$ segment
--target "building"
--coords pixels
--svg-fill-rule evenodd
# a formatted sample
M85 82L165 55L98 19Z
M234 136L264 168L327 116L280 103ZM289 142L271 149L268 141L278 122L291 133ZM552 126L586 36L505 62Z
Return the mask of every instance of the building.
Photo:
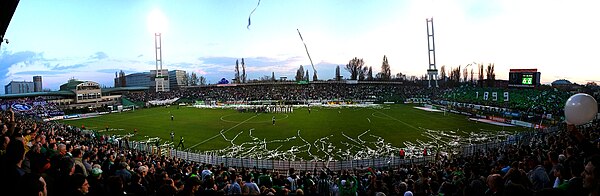
M148 87L152 86L152 81L151 76L149 72L144 72L142 73L136 73L130 74L125 76L125 80L127 87Z
M114 87L126 87L127 85L125 74L121 69L117 76L117 72L115 72Z
M9 84L5 85L5 94L18 94L36 92L42 92L42 87L43 89L42 82L42 76L33 76L33 82L29 81L11 81Z
M42 81L42 76L33 76L34 90L34 92L42 92L43 88Z
M186 71L182 70L173 70L168 72L169 78L169 85L171 89L176 89L185 86L187 86Z
M573 82L572 84L569 80L563 79L558 79L560 80L556 80L551 83L552 86L554 87L565 86L569 86L573 84Z
M16 94L29 93L34 92L34 82L26 81L11 81L9 84L5 85L5 94Z
M552 87L566 91L576 91L582 87L581 85L575 84L565 79L560 79L552 82L551 85Z
M81 81L74 79L70 79L68 82L60 86L60 91L72 91L75 95L75 103L82 103L97 102L102 100L102 96L100 87L98 83L90 81Z
M155 83L156 70L152 70L149 72L145 72L135 73L127 75L123 72L115 73L115 87L150 87L150 89L155 89L156 81ZM164 68L162 73L169 73L163 77L169 82L165 84L165 90L174 89L189 85L187 84L187 75L186 71L182 70L176 70L168 71Z

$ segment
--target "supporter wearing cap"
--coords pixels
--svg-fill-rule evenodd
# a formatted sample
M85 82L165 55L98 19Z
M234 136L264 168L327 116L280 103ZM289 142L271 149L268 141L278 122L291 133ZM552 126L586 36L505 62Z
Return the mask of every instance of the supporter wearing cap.
M90 174L87 179L90 186L89 191L89 195L105 195L105 187L102 176L103 171L101 170L99 165L96 164L90 172Z

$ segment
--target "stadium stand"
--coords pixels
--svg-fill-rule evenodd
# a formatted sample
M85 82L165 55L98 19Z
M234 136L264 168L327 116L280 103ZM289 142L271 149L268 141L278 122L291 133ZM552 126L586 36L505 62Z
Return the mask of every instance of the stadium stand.
M212 165L138 150L113 140L108 136L53 122L42 122L28 115L16 112L11 108L0 113L1 144L0 149L0 189L3 195L39 194L58 195L288 195L565 195L598 195L600 191L599 120L582 127L560 126L553 132L532 132L525 141L498 146L482 147L469 154L454 156L438 154L429 162L405 164L394 167L357 167L347 170L333 170L327 167L309 170L298 170L294 168L274 171L248 167L228 167L222 164ZM385 100L382 94L391 93L401 98L422 96L427 97L432 92L414 87L399 87L370 85L347 86L343 85L331 87L315 85L310 87L284 86L279 88L256 86L230 88L212 87L153 94L149 93L127 95L134 101L145 101L178 97L212 100L230 100L245 97L251 100L272 99L310 99L314 98L367 99L374 95L377 100ZM513 97L531 101L544 102L544 98L556 93L533 91L525 93L531 96ZM452 89L444 91L458 94L476 89ZM476 102L465 94L456 100L468 102ZM514 105L523 109L533 105ZM252 94L247 92L262 92Z

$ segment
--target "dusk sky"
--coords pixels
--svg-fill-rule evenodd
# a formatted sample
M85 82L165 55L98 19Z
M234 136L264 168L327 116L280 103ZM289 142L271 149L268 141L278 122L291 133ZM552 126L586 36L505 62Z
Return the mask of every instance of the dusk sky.
M4 37L11 43L0 45L0 71L2 86L13 80L32 80L33 75L43 75L44 87L55 90L70 78L94 81L106 86L113 86L114 72L122 70L127 74L154 70L154 31L150 28L161 22L148 21L156 15L162 15L166 24L162 28L164 68L171 70L179 69L205 76L210 83L215 83L221 78L233 78L236 59L245 58L248 78L252 79L271 74L293 78L300 64L310 69L310 63L296 29L301 31L321 80L334 78L335 65L341 65L343 75L350 76L342 67L353 57L363 58L367 66L372 66L374 72L379 72L383 57L387 55L393 74L401 72L407 75L423 76L428 66L426 18L434 16L437 66L455 67L472 63L495 63L497 79L507 79L510 68L537 68L541 73L541 83L549 83L558 79L565 79L582 84L592 81L600 82L600 65L597 58L600 54L600 26L598 26L600 1L596 0L345 0L262 0L251 18L251 26L247 29L249 13L257 6L258 0L179 0L173 1L130 0L21 0Z

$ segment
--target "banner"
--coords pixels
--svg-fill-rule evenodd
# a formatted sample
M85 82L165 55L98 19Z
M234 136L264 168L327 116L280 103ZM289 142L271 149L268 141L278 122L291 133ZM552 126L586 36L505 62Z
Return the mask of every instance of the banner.
M16 111L28 111L32 109L32 106L29 105L24 103L20 104L22 103L16 103L12 105L11 108Z

